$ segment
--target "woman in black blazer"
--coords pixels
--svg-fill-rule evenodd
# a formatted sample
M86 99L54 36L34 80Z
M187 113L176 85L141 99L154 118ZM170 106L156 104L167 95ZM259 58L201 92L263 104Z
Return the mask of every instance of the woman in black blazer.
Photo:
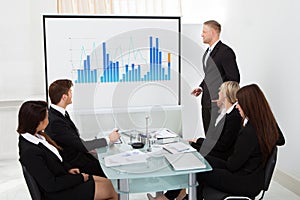
M206 134L206 138L202 138L194 139L189 141L191 145L199 151L204 156L209 155L220 158L226 160L233 151L233 147L239 132L241 125L242 119L236 107L236 93L240 88L238 83L234 81L228 81L223 83L220 87L218 95L219 95L219 100L218 98L217 103L220 108L220 114L217 118L215 123L211 124Z
M63 150L43 132L48 123L47 103L43 101L28 101L23 103L19 111L18 122L19 122L17 132L20 134L19 139L19 152L21 164L24 165L36 181L42 193L43 199L55 200L60 199L84 200L91 199L118 199L118 196L109 180L105 178L91 175L80 172L78 168L71 168L69 164L65 163L60 155L59 150Z
M201 189L204 185L208 185L219 190L236 195L246 195L250 197L256 197L261 190L264 182L264 166L275 145L282 145L285 143L283 135L278 127L269 105L263 93L257 85L253 84L241 88L237 93L237 107L243 119L243 127L240 132L236 141L232 155L225 161L217 158L208 156L207 159L213 169L211 172L197 174L197 179L199 183L198 199L202 199Z

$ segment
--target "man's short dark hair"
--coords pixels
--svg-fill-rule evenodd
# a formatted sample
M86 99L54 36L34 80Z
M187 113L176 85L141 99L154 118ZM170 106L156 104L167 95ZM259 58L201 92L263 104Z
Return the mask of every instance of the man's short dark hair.
M204 25L206 25L214 29L215 31L216 29L216 31L219 35L221 31L221 26L217 21L213 20L209 20L205 22L204 21Z
M67 79L61 79L53 82L49 87L49 96L52 104L56 104L55 105L59 103L61 99L64 94L68 95L68 93L70 89L73 85L72 81Z

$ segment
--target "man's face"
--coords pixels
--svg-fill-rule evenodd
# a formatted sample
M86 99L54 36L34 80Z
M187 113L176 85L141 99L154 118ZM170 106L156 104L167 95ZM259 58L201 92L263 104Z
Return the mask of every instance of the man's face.
M66 103L68 104L66 105L72 104L72 88L70 88L68 92L67 99Z
M208 44L212 41L212 33L213 35L212 30L209 26L205 25L203 25L202 35L201 33L201 35L203 39L203 43Z

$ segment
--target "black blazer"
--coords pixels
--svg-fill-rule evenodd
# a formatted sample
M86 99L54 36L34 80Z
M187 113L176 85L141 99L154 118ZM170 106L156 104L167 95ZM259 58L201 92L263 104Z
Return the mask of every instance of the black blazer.
M25 139L20 135L19 138L19 155L20 157L19 162L26 167L28 171L33 177L36 181L42 192L42 196L46 199L81 199L74 194L85 196L88 199L94 196L94 184L92 179L85 183L81 174L69 174L68 171L71 167L69 164L60 161L55 154L42 144L40 143L37 145L30 142ZM93 183L88 183L91 181Z
M204 55L202 60L203 68L205 75L203 80L200 85L203 90L201 103L203 107L211 108L211 99L218 99L218 90L221 84L226 81L233 81L240 82L240 76L236 60L236 57L234 52L231 48L219 41L216 45L213 50L210 54L210 56L205 64L205 59L208 49L206 51Z
M72 165L72 167L77 167L83 172L88 173L94 175L104 176L102 171L98 160L88 152L88 150L84 144L82 139L80 137L78 130L73 122L69 119L64 116L58 111L51 107L50 106L48 114L49 123L45 130L45 131L57 144L63 148L62 152L62 156L64 160ZM107 145L105 138L101 138L91 141L92 145L92 148L97 148L102 147Z
M190 144L203 154L201 155L209 155L220 158L225 160L232 154L234 145L241 127L242 123L242 119L240 115L238 110L234 107L232 111L224 116L219 122L216 127L211 127L209 128L205 138L198 138L196 143L192 143Z

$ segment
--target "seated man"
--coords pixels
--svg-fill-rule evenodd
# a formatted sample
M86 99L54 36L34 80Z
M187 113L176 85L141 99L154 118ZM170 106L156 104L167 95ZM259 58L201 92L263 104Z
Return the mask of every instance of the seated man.
M120 134L116 131L113 131L108 137L86 141L86 142L81 139L77 128L70 118L66 110L67 105L72 104L72 88L73 84L71 80L64 79L62 80L57 80L50 85L49 90L49 96L51 101L51 105L49 109L49 123L45 131L57 144L63 148L62 153L64 160L72 165L72 167L77 168L89 174L105 177L105 175L102 170L99 161L89 152L93 149L106 146L116 141L120 138Z

